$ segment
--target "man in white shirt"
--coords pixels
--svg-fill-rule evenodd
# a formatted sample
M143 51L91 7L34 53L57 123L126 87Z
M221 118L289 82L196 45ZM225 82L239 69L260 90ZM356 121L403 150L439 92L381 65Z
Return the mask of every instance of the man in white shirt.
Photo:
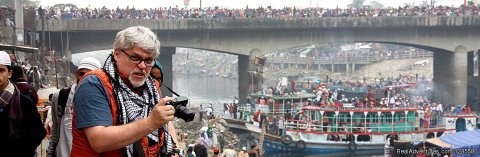
M52 114L52 126L51 137L49 146L47 150L47 156L65 157L69 157L72 146L72 131L73 105L73 100L75 93L77 84L86 72L100 68L101 68L101 63L93 57L88 57L81 60L78 67L76 74L77 83L72 85L70 88L59 91L53 93L51 110ZM59 102L61 101L60 97L66 96L60 93L64 90L68 96L66 102Z
M206 110L205 108L205 111L207 115L208 119L211 119L213 114L213 109L212 104L209 104L209 106Z

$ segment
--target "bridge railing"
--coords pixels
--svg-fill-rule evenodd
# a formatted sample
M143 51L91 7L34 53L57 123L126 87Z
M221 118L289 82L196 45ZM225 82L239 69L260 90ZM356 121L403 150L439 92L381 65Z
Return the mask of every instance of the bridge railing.
M386 55L380 56L382 55L370 55L348 56L336 56L318 57L320 58L314 57L296 57L298 56L292 57L268 57L267 62L272 63L286 63L309 64L324 64L347 63L362 63L367 64L373 62L392 59L405 59L422 58L433 57L433 53L429 52L424 52L420 53L412 53L393 55L388 56Z

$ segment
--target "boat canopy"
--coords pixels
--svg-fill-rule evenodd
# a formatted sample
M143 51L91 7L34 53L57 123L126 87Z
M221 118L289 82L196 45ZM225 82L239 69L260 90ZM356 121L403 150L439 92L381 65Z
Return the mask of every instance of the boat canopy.
M480 150L480 130L471 130L473 131L468 131L456 132L458 133L442 136L439 139L454 146L454 148L460 148L464 147L475 146L479 148L479 149L476 150Z
M468 150L478 150L474 152L464 152L463 154L475 155L475 156L479 155L478 149L479 151L480 149L480 130L473 130L471 131L464 131L453 134L444 135L438 138L435 138L427 140L426 142L442 148L449 149L453 148L454 149L459 149L467 151ZM455 152L459 152L460 154L460 151L453 151L455 154ZM458 155L453 154L456 156Z

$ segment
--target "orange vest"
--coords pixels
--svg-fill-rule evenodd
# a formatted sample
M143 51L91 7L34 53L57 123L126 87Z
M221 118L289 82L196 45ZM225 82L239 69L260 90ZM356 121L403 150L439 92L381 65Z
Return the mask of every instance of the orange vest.
M99 156L108 157L120 157L124 155L120 149L107 152L99 153L95 152L91 147L85 133L82 129L76 129L76 119L74 111L72 122L72 127L73 141L71 153L71 157L101 157ZM107 75L101 68L97 70L91 71L84 75L82 79L89 75L96 75L101 81L103 85L106 89L109 99L109 103L112 115L113 125L117 125L118 116L117 113L118 108L116 100L114 94L113 88ZM163 129L159 129L159 136L160 134L159 140L160 142L148 148L148 140L146 136L140 139L143 149L145 156L154 157L158 156L160 148L162 148L164 139L164 133ZM160 87L158 81L155 80L155 84L158 91L160 92Z

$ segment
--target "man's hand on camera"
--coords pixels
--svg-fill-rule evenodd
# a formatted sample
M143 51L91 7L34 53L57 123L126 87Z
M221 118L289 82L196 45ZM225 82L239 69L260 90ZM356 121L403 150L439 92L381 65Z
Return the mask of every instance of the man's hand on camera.
M149 128L153 130L157 129L168 123L169 121L173 120L175 111L174 107L170 105L164 105L168 102L172 101L174 99L170 97L164 97L166 98L162 98L154 107L147 118L147 123Z
M170 156L173 157L181 157L180 153L181 153L182 150L177 148L174 148L173 151L175 153Z

